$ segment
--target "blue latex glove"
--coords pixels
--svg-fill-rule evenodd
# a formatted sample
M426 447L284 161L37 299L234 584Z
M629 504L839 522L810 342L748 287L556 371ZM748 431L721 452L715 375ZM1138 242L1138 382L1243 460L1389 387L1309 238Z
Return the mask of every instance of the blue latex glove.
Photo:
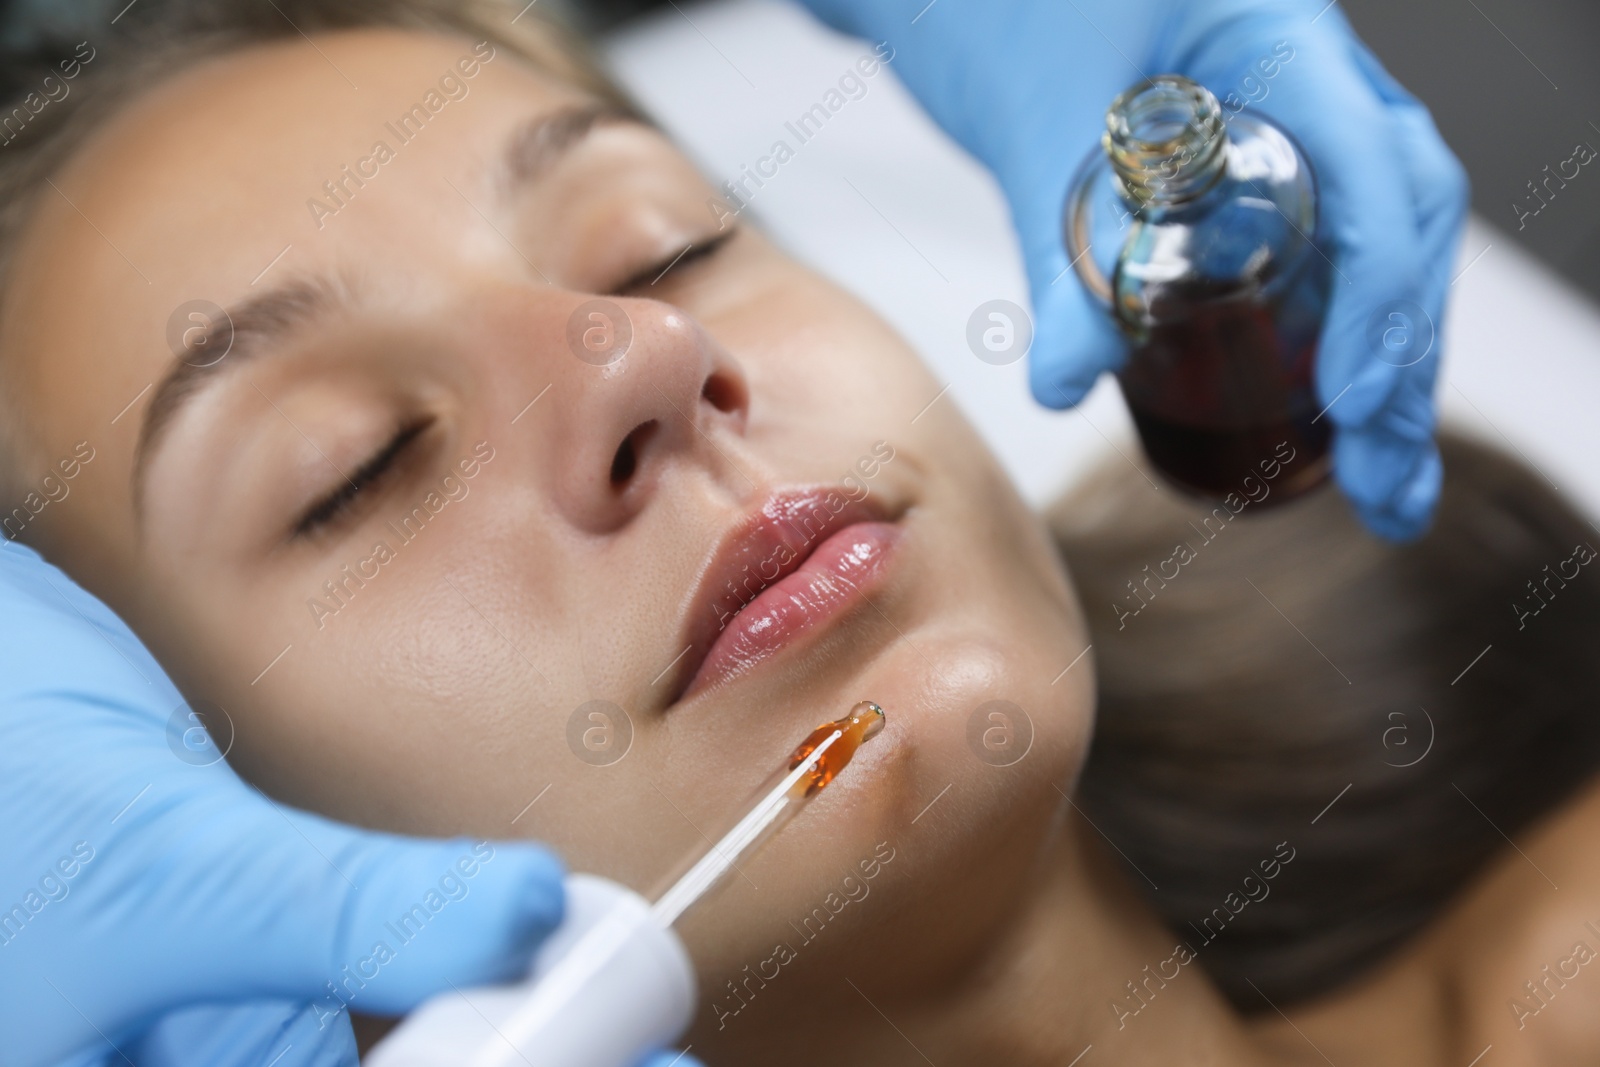
M1065 193L1080 160L1097 144L1106 108L1116 94L1145 76L1176 71L1206 85L1231 111L1244 102L1279 122L1300 140L1319 178L1328 256L1338 267L1319 355L1318 393L1335 427L1335 477L1371 530L1392 538L1413 538L1427 527L1443 475L1432 436L1442 310L1469 196L1465 173L1437 133L1427 110L1386 73L1329 0L828 0L804 0L819 16L841 29L893 45L895 71L946 131L994 171L1009 201L1024 251L1037 320L1030 361L1032 392L1048 407L1068 408L1081 400L1103 371L1121 366L1125 345L1069 269L1060 227ZM1401 300L1421 308L1427 319L1411 339L1391 333L1383 346L1386 306ZM1287 41L1295 58L1274 68L1270 63L1276 44Z
M358 1063L347 1009L394 1015L447 988L520 978L533 952L562 918L561 864L550 852L533 845L418 840L357 830L278 805L244 784L230 769L154 659L112 612L28 548L0 540L0 1046L6 1067L139 1063L143 1067L243 1064L297 1067ZM393 927L418 903L428 911L403 943ZM391 949L388 961L374 959L379 941Z

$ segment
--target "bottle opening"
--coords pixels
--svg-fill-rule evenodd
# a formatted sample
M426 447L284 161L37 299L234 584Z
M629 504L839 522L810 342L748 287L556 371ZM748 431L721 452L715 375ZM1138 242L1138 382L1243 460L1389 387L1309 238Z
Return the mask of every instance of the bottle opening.
M1213 94L1197 83L1180 75L1163 75L1130 88L1114 100L1106 116L1105 150L1128 198L1141 205L1152 202L1172 204L1197 196L1212 186L1221 174L1227 137L1220 106Z

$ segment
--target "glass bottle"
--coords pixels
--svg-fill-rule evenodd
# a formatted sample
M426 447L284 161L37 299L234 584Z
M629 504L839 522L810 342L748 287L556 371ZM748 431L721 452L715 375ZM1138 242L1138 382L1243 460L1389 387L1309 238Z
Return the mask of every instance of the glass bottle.
M1329 426L1316 403L1314 364L1332 266L1313 242L1319 224L1316 183L1310 164L1288 134L1266 118L1249 112L1225 113L1211 92L1181 75L1163 75L1134 86L1112 101L1101 146L1086 159L1069 191L1064 218L1066 245L1079 277L1117 323L1132 349L1118 382L1151 462L1178 487L1217 499L1235 493L1257 499L1257 482L1272 483L1260 502L1282 503L1321 483L1329 474Z

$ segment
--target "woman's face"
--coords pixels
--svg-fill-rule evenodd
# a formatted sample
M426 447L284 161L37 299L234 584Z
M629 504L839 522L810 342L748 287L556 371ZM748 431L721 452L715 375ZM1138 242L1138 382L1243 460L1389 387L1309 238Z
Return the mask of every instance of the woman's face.
M871 860L893 850L868 888L884 899L840 915L857 933L818 941L791 969L836 982L817 962L847 957L878 982L925 980L980 944L1020 885L1085 748L1092 697L1087 663L1054 681L1085 645L1069 588L1036 523L919 359L871 312L715 209L712 189L665 139L505 52L443 36L371 30L262 47L192 67L133 100L47 188L13 265L3 336L6 366L43 466L89 445L70 496L38 517L40 543L135 625L196 706L224 709L234 765L276 797L350 821L407 832L539 838L569 863L648 889L729 817L810 729L868 698L887 709L888 729L724 894L716 921L689 930L704 977L717 990ZM229 308L231 331L188 316L192 300ZM1020 706L1010 750L989 701Z

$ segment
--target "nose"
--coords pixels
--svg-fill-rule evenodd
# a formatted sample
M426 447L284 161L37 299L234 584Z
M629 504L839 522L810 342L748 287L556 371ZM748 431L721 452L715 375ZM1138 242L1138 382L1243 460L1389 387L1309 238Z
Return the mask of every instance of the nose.
M711 441L719 434L742 433L750 400L747 379L737 363L699 324L681 310L655 300L620 299L595 309L594 302L577 307L568 334L574 360L560 421L564 424L556 483L557 505L577 528L601 534L621 527L644 507L666 468L675 462L724 463Z

